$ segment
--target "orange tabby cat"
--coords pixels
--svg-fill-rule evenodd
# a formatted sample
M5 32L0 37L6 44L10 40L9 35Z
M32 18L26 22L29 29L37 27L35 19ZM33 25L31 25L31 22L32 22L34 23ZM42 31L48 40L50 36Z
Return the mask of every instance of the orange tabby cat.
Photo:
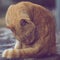
M2 57L8 58L12 58L21 57L19 58L28 57L40 57L46 55L51 55L56 53L56 47L55 32L55 22L53 17L51 13L45 8L39 5L29 2L21 2L10 6L8 9L7 13L6 14L6 23L7 27L9 27L11 29L17 40L14 48L12 49L7 49L3 52Z

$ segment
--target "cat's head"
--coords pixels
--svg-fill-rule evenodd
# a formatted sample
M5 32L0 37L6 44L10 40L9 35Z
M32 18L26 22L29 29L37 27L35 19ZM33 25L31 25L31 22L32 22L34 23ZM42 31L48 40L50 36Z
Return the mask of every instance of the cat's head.
M11 5L8 9L7 13L6 13L6 25L7 25L7 27L9 27L15 36L17 40L18 40L24 43L29 44L32 43L35 37L34 34L35 33L35 24L31 21L31 19L29 18L29 16L27 16L26 12L25 14L22 13L20 14L20 10L18 9L16 7L14 8L14 6L12 7ZM26 15L25 14L26 14Z

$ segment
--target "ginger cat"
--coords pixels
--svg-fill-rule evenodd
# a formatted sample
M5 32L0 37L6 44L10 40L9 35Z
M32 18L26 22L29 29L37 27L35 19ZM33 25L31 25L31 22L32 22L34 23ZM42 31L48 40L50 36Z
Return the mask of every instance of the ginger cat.
M15 36L17 40L15 45L13 49L7 49L2 53L2 57L9 58L17 58L17 57L21 58L36 57L40 57L46 55L51 55L56 53L56 45L55 30L55 20L51 13L50 12L50 11L43 7L37 4L31 3L33 2L29 2L25 1L27 2L20 2L16 4L10 6L7 11L6 16L6 23L7 27L11 29L11 30Z

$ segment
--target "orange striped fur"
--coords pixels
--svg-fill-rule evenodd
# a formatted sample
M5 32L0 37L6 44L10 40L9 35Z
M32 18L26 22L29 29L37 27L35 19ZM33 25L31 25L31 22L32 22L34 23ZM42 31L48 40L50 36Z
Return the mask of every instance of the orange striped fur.
M19 57L21 58L28 57L26 58L31 57L39 57L37 56L42 57L40 56L55 54L56 52L56 47L55 32L55 22L54 18L50 12L50 11L43 7L43 6L29 2L25 1L27 2L20 2L16 4L11 5L8 9L6 15L6 24L9 28L10 26L10 28L15 36L17 40L15 45L13 49L7 49L3 52L2 57L9 58L14 58Z

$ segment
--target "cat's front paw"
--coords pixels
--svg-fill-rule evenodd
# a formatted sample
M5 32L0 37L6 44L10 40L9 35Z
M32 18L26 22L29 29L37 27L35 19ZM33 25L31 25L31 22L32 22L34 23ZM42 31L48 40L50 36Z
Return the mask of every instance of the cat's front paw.
M10 59L15 57L14 54L14 50L12 49L7 49L2 53L2 57Z

